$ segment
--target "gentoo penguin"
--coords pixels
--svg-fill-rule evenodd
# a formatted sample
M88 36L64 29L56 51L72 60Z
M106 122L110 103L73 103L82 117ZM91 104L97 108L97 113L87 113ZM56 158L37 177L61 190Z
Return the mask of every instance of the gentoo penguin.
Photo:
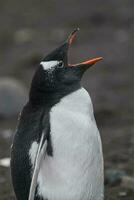
M68 64L68 49L73 42L76 36L77 29L76 28L64 43L45 57L40 63L32 80L28 103L24 107L20 116L11 151L11 171L13 186L17 200L103 200L103 161L102 148L100 136L95 120L91 98L87 91L81 86L81 79L84 72L90 67L98 61L102 59L101 57L92 59L76 64Z

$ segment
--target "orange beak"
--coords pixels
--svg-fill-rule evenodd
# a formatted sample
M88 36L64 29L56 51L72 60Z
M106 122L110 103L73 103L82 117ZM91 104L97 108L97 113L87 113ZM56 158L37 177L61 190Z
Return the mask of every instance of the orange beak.
M99 61L103 59L102 57L98 57L98 58L89 59L89 60L76 64L71 65L73 66L84 65L92 65Z
M89 65L89 66L94 64L99 61L103 59L102 57L98 57L96 58L90 59L86 61L76 64L69 64L69 66L74 66L85 65ZM79 30L79 28L78 28L74 30L70 35L68 39L68 42L69 46L73 43L76 38L77 33Z

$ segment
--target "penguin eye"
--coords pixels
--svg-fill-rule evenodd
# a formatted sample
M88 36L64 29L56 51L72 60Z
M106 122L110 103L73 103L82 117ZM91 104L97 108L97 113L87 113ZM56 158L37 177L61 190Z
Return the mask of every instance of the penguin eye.
M60 69L61 68L63 67L63 62L61 60L58 65Z

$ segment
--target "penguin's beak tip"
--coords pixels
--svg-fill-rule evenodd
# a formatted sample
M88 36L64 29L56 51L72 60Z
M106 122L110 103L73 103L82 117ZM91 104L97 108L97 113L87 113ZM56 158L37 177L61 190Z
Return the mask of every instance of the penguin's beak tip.
M75 29L74 29L73 33L72 31L68 38L68 42L69 46L73 43L76 38L77 32L81 29L77 28Z

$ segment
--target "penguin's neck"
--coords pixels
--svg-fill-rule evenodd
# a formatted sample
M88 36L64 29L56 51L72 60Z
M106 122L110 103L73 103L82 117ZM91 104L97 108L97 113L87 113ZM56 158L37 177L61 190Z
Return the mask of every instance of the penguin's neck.
M71 93L75 91L76 91L81 88L80 84L76 84L66 87L61 88L63 89L57 90L59 89L55 90L51 91L52 90L45 90L45 88L40 88L36 87L33 85L30 90L29 97L29 102L34 106L41 106L45 107L50 108L59 102L62 98Z

